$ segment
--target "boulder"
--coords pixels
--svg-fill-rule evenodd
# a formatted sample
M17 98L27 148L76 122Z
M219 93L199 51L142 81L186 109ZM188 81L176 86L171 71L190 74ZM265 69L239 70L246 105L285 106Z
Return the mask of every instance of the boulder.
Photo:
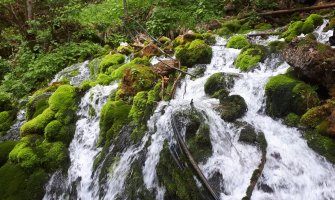
M152 43L151 43L147 45L141 50L141 52L140 53L143 58L144 56L149 58L153 56L158 56L162 54L162 53L157 45L156 45Z
M220 117L224 120L230 122L232 122L239 118L243 116L247 110L247 105L244 99L239 95L233 95L226 97L227 98L220 99L220 105L218 108L219 114L220 112Z
M166 76L175 71L174 67L175 68L179 68L179 62L176 60L170 59L168 60L162 60L153 66L152 68L154 72L162 76Z
M210 76L207 80L204 87L205 93L208 95L217 97L218 96L214 94L218 92L221 93L224 91L228 94L228 90L232 88L234 84L234 75L232 74L228 74L220 72L221 73L216 73Z
M306 39L298 39L293 41L285 48L283 52L283 56L286 62L291 65L298 74L298 76L306 79L311 82L316 83L323 86L327 88L333 87L335 84L335 50L330 47L330 46L319 43L317 41Z

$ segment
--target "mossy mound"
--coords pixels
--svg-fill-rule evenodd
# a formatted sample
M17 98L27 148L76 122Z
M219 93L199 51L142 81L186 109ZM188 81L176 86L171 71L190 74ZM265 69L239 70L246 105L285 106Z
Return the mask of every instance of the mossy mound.
M287 126L295 127L299 125L300 121L300 118L302 118L298 115L294 113L290 113L285 117L284 122Z
M224 120L230 122L232 122L239 118L243 116L247 110L247 106L245 100L239 95L232 95L225 98L221 99L220 100L220 105L218 108L219 114L220 112L220 117Z
M117 53L119 54L106 55L101 61L100 66L99 64L100 73L105 73L109 67L117 68L116 66L120 65L121 64L125 61L125 56L122 54L121 54Z
M251 125L247 123L243 123L243 127L240 132L240 135L238 140L239 142L243 142L247 144L255 145L257 141L257 133L252 125Z
M287 43L282 41L273 41L269 43L268 46L270 52L273 53L280 53L287 45Z
M27 122L22 126L20 130L21 134L21 137L24 137L28 135L34 134L43 135L44 131L44 129L50 121L51 122L55 117L55 112L49 108L45 110L42 113L33 119Z
M122 101L108 101L103 107L101 111L100 128L99 145L103 145L106 143L108 144L115 139L121 128L128 122L129 122L128 117L129 112L131 107L129 105Z
M16 141L5 141L0 143L0 167L4 165L7 162L9 153L10 153L15 146L18 142Z
M323 22L323 18L319 15L315 14L311 14L304 22L300 21L298 21L291 23L287 30L283 33L281 35L282 38L285 38L285 41L289 42L293 40L292 39L298 36L303 33L305 34L313 32L316 27L321 25Z
M200 190L197 186L195 179L192 177L194 176L192 172L189 168L181 169L178 166L175 162L170 152L169 147L166 142L163 149L160 154L160 159L156 169L157 169L157 173L158 179L160 185L165 186L166 190L164 197L164 200L168 200L172 199L177 200L203 200L204 198ZM182 158L183 161L186 158Z
M179 46L175 49L176 53L176 58L180 60L182 65L186 66L191 67L195 64L208 64L211 62L212 54L212 48L206 44L203 40L195 39L197 40L195 40L184 45Z
M242 35L237 35L233 36L228 40L227 47L230 48L241 49L249 45L250 44L246 36Z
M21 200L23 199L28 200L33 200L42 199L44 195L44 185L48 179L48 175L43 169L37 168L31 173L24 171L19 165L12 163L8 162L0 168L0 199Z
M204 33L202 34L190 32L191 33L187 33L184 35L180 35L174 39L173 44L174 47L181 45L184 45L197 39L200 40L204 40L206 44L211 45L212 45L216 42L215 35L214 35L211 33Z
M257 64L257 63L262 62L265 58L266 54L266 50L263 46L257 45L251 45L243 49L242 50L240 54L239 54L235 62L235 66L241 70L242 71L249 71L255 68Z
M304 135L305 139L306 138L308 146L315 151L326 158L328 160L334 164L335 164L335 140L326 136L324 136L320 134L315 131L307 131Z
M124 46L120 46L117 48L117 52L125 55L129 55L135 51L134 48L129 45L122 45ZM119 64L121 64L120 62Z
M283 74L272 77L268 82L265 89L267 99L266 100L266 111L270 116L277 117L284 117L290 113L294 113L298 115L302 115L304 113L310 108L318 105L319 101L319 97L315 91L316 89L309 85L288 75Z
M43 141L43 137L36 135L30 135L26 137L23 137L10 153L9 156L10 161L17 164L21 167L27 171L34 171L34 169L40 167L46 170L51 171L55 170L60 167L67 163L68 159L67 150L66 146L61 142L50 143L46 141Z
M228 94L229 89L231 89L233 87L234 83L234 79L233 75L231 75L223 73L215 73L208 78L204 86L205 93L208 95L212 96L216 93L220 91L220 93L226 93Z
M140 92L137 93L133 100L133 104L129 113L129 117L132 121L132 122L136 127L133 131L131 135L131 138L135 141L136 141L140 140L143 136L144 132L146 128L147 121L150 117L153 111L157 101L159 101L160 97L159 96L160 89L160 85L156 85L154 89L149 91L149 92L144 91Z
M44 93L42 94L38 94L33 96L29 101L26 106L26 119L29 120L30 120L36 117L40 114L47 108L49 107L48 100L51 95L51 93Z

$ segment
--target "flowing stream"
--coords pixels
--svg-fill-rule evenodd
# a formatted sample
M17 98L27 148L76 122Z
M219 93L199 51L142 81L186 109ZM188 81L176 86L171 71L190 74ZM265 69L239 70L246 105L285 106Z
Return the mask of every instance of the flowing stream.
M131 167L135 160L143 154L144 163L141 170L143 177L144 187L153 194L157 200L163 200L165 191L164 186L159 185L156 169L165 140L171 145L175 144L172 125L170 120L175 112L188 108L192 101L195 108L206 114L206 121L210 129L210 137L213 149L213 153L206 161L199 164L205 176L209 179L215 176L220 176L220 199L225 200L236 200L244 197L253 172L259 164L261 159L261 152L257 147L239 142L239 129L232 123L228 123L221 119L216 109L219 104L217 99L209 98L204 91L204 84L211 75L218 72L236 74L235 83L229 94L238 94L244 98L248 107L248 111L239 121L249 122L257 131L263 132L268 144L265 167L252 196L253 200L328 200L335 199L335 167L308 147L299 129L287 127L279 120L272 119L264 113L265 99L265 86L269 78L275 75L285 73L289 66L276 55L272 55L251 72L243 73L234 67L234 62L241 50L231 49L225 47L227 40L222 38L217 38L217 43L213 47L213 57L211 63L207 65L204 76L193 80L187 76L182 82L176 93L175 98L169 102L160 102L147 124L148 130L140 142L124 147L118 154L118 159L110 167L104 184L100 186L97 180L101 166L93 174L93 161L101 150L96 146L99 133L99 127L100 111L110 93L117 88L117 84L106 86L96 86L90 89L82 99L78 113L79 118L74 138L69 148L71 161L67 174L67 178L63 178L61 193L57 194L52 190L52 186L61 174L60 171L54 174L46 188L47 192L44 199L93 199L124 199L122 195L125 189L127 176L132 172ZM333 33L327 32L323 34L321 26L316 32L320 41L325 42L324 37ZM266 44L279 38L271 37L265 41L257 37L254 42L258 44ZM113 152L115 146L111 145L109 152ZM90 115L93 109L96 115ZM147 143L150 137L151 143ZM75 191L75 195L71 194Z

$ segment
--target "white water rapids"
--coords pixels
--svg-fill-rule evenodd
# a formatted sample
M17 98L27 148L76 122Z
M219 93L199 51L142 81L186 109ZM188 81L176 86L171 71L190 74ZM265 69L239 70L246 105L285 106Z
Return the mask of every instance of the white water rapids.
M211 63L206 66L205 76L191 81L189 76L182 81L181 85L177 90L175 98L169 102L160 102L155 112L148 122L148 130L141 142L129 146L119 153L117 161L111 165L105 186L99 186L93 172L93 165L94 159L101 149L96 146L97 139L99 135L99 119L100 111L111 91L116 89L117 85L93 87L82 99L78 114L80 118L77 123L76 133L69 149L71 161L65 188L75 187L77 199L122 199L122 192L124 192L127 175L131 172L131 165L138 157L140 153L146 150L144 165L142 169L143 179L146 188L150 191L154 191L157 200L164 199L165 188L159 185L156 170L165 139L171 144L175 142L170 120L174 112L187 108L192 100L195 107L207 115L206 121L210 128L210 137L213 148L213 154L206 162L200 163L200 167L207 178L219 173L222 177L220 184L222 190L219 197L223 200L236 200L244 197L253 172L257 167L261 158L261 152L257 147L238 142L239 132L233 124L222 120L216 110L219 100L208 97L204 91L204 84L211 75L218 72L233 73L238 75L229 94L238 94L244 98L248 107L248 111L240 121L245 121L264 133L268 144L267 153L267 160L261 177L258 182L271 188L273 192L266 192L256 186L252 196L253 200L330 200L335 199L335 167L308 147L299 130L285 126L280 120L276 120L265 115L263 111L265 102L264 89L269 78L275 75L285 73L289 66L274 55L261 63L257 69L251 72L243 73L234 67L234 62L241 50L225 48L226 40L218 37L217 44L213 46L213 57ZM44 199L69 199L66 189L61 197L54 196L48 192ZM267 41L257 38L254 42L258 44L266 44L279 38L271 36ZM325 33L329 36L330 32L322 33L320 28L316 30L321 42L325 42ZM93 107L97 115L95 117L89 116L89 104ZM150 136L151 138L150 146L145 146ZM99 187L105 187L102 196ZM114 148L110 146L110 151Z

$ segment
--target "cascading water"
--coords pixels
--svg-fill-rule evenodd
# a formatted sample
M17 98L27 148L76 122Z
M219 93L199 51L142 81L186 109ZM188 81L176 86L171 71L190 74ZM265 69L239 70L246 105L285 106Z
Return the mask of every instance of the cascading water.
M204 84L211 75L218 72L230 73L235 75L235 83L229 94L238 94L244 98L248 106L248 110L244 117L239 120L250 123L255 129L264 133L268 144L267 153L267 160L263 172L253 193L252 199L309 199L313 200L326 199L335 199L335 167L308 147L299 130L285 126L280 120L273 119L265 115L263 110L265 101L264 88L269 78L275 75L285 73L289 66L276 56L272 56L259 65L258 69L244 74L234 67L234 62L241 50L225 48L226 40L218 37L217 44L213 46L213 56L211 64L207 65L204 76L193 80L187 76L176 92L175 98L169 102L160 102L148 123L148 131L139 143L123 142L127 144L115 151L117 144L111 145L107 152L118 158L108 168L108 172L102 184L98 181L104 161L93 172L93 162L101 149L96 146L97 139L99 135L99 118L100 110L112 90L116 89L117 85L105 86L97 86L90 89L82 99L78 114L80 118L77 123L76 133L69 149L71 161L71 165L68 171L68 177L61 181L63 185L60 194L56 194L50 189L54 182L61 176L61 172L56 172L49 182L44 199L67 199L71 198L84 199L126 199L124 193L127 186L127 176L132 173L132 165L138 158L143 158L143 165L141 169L144 187L154 194L158 200L162 200L166 191L163 185L159 185L156 168L160 160L160 153L163 149L164 141L168 141L169 145L175 145L171 120L175 112L189 108L191 102L195 108L205 114L207 123L210 129L210 137L213 153L205 162L199 163L200 168L208 179L214 176L221 176L220 183L220 198L224 200L240 199L244 197L253 172L261 161L261 152L256 146L248 145L238 141L239 135L238 128L232 123L224 122L216 111L219 101L208 97L204 92ZM278 40L277 35L266 40L255 38L253 42L259 44L267 44L271 41ZM321 27L316 30L320 42L324 42L329 32L323 33ZM89 116L90 109L95 110L96 116Z
M65 183L68 191L60 196L63 198L70 198L66 195L75 193L78 199L92 199L93 195L91 190L93 179L92 180L93 163L96 156L102 149L97 147L97 142L100 130L99 124L101 107L105 104L110 93L117 88L118 84L114 83L113 85L105 86L98 85L90 89L81 100L80 107L78 113L79 119L76 124L76 129L74 137L69 148L71 164L68 171L68 178ZM47 193L44 199L58 198L53 194L48 194L48 188Z
M72 65L64 69L58 73L50 83L51 84L55 82L61 81L63 78L69 79L71 85L77 86L81 84L80 83L88 78L90 74L88 66L89 61L85 61L84 63L80 63Z

